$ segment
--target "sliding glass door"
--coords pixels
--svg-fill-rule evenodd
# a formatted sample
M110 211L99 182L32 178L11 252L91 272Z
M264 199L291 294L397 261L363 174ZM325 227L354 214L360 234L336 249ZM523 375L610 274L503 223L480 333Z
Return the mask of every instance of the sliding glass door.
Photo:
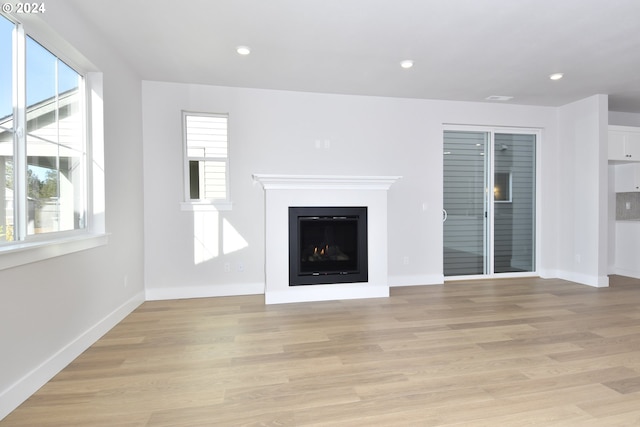
M536 135L530 134L519 134L495 133L494 138L494 149L493 153L494 169L494 180L492 184L493 192L493 273L524 272L535 272L535 247L536 171Z
M486 154L489 134L480 132L464 132L446 131L444 140L444 275L449 276L486 274L487 260L487 211L485 191L487 187L486 176Z
M536 133L500 133L492 131L466 131L446 130L444 134L444 210L443 214L444 228L444 276L490 275L502 273L535 272L536 146Z

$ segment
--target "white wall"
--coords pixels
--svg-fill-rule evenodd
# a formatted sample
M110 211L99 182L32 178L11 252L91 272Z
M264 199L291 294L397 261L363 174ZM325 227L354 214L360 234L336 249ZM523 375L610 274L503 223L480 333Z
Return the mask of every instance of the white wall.
M632 113L618 112L611 111L608 113L609 121L609 125L632 126L636 126L640 127L640 114L636 113Z
M0 271L0 419L43 384L143 300L142 178L141 109L141 81L116 54L91 31L67 4L59 3L40 16L48 25L42 24L42 35L54 30L85 55L104 75L105 153L106 187L106 230L109 235L108 244L97 248Z
M563 170L558 166L557 117L554 108L320 94L143 81L145 233L145 273L147 298L158 298L253 293L262 293L264 284L264 195L261 187L252 183L251 173L362 175L400 175L404 177L389 190L389 273L391 285L409 285L442 282L442 124L465 124L543 128L542 155L542 212L541 270L556 271L557 183ZM209 223L226 222L246 241L246 248L225 254L221 248L218 255L200 264L194 257L194 222L203 220L192 212L180 211L180 203L183 198L182 169L181 114L182 110L229 113L232 211L210 215ZM222 231L208 239L211 246L223 245L226 237ZM232 272L224 272L224 263L230 263ZM238 262L243 264L244 271L237 271ZM409 265L402 263L405 256L409 257ZM326 139L331 148L323 149Z
M608 165L607 161L608 101L606 95L597 95L559 108L559 139L561 166L565 171L565 178L558 182L560 200L558 212L559 228L559 277L595 286L608 286L608 252Z

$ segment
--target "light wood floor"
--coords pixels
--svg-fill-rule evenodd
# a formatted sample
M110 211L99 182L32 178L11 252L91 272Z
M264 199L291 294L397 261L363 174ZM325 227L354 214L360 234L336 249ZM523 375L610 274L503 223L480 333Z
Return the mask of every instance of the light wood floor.
M1 422L1 426L372 426L640 426L640 280L612 277L612 287L598 289L557 280L519 279L447 283L443 286L393 288L391 298L264 306L262 295L158 302L146 302Z

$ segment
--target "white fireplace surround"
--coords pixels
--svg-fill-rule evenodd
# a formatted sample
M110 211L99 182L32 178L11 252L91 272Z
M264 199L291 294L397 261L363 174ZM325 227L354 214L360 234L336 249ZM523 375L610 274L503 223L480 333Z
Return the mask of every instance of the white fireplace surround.
M387 192L392 184L401 178L400 176L361 176L253 174L253 180L263 186L265 193L265 303L269 304L347 299L389 297L389 290L387 266L388 261L387 222ZM289 286L288 208L294 206L367 206L368 228L368 282Z

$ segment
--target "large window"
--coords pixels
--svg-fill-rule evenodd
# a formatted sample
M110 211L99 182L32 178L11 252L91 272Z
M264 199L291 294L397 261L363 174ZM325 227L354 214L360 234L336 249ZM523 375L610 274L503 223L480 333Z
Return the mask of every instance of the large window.
M14 157L13 129L14 125L13 112L13 78L12 74L13 44L13 33L15 25L0 15L0 202L0 243L14 240L14 208L14 167L13 163Z
M0 245L62 235L87 228L86 114L83 76L25 33L21 25L0 15L0 201Z
M217 203L224 203L229 201L228 179L228 115L183 112L183 118L185 153L185 200L192 202Z

